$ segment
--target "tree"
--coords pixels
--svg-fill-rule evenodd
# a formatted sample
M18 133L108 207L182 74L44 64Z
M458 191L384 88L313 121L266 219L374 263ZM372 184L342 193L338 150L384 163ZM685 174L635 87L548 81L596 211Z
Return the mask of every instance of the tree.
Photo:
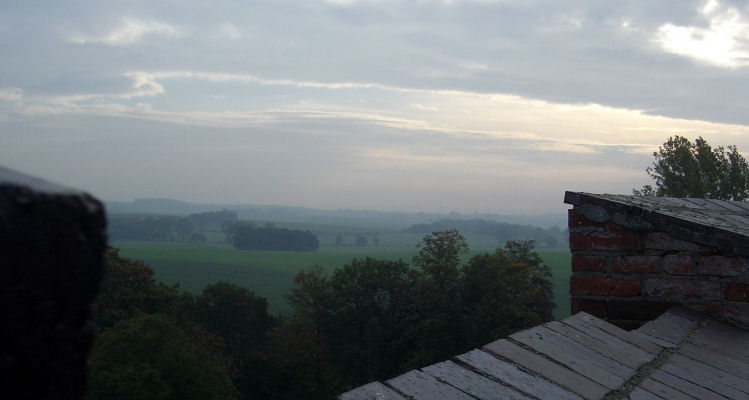
M457 229L452 229L443 231L434 232L425 236L420 246L421 248L418 255L413 258L413 263L423 271L427 279L431 280L435 289L443 293L448 293L455 289L456 282L459 277L458 267L460 263L460 254L468 254L468 246L464 236Z
M415 315L413 325L408 336L414 343L405 366L415 368L444 359L464 349L466 344L462 337L462 302L460 290L461 274L459 266L461 261L460 256L468 253L468 245L463 235L455 229L430 233L424 237L418 255L413 258L413 263L419 268L416 280L414 299Z
M404 332L409 327L411 320L413 285L413 272L405 262L380 260L367 258L354 260L342 268L335 270L330 282L333 310L334 324L327 327L327 334L335 345L331 347L336 364L342 367L345 382L352 384L379 379L383 377L396 375L399 371L402 357L408 350L408 343L404 338Z
M223 281L205 287L200 296L183 295L183 316L197 322L210 332L219 336L225 344L225 351L234 363L239 373L233 382L240 391L243 399L267 398L265 392L266 364L262 357L263 350L267 344L266 335L275 322L268 311L268 303L265 298L257 296L249 290L227 282Z
M152 314L158 312L173 313L177 306L179 298L177 286L169 286L157 281L154 277L154 271L151 267L144 263L119 256L119 249L112 247L108 247L105 254L105 266L103 280L97 297L93 306L95 318L100 329L112 327L118 321L130 318L139 312Z
M121 321L100 335L97 339L89 361L91 374L87 400L110 399L186 399L236 399L238 393L231 380L233 369L228 359L221 354L220 341L197 326L187 328L179 325L170 317L164 314L137 314L131 318Z
M512 333L553 319L552 311L554 307L550 269L542 261L538 254L532 251L534 244L532 240L507 242L504 249L497 249L494 254L480 254L473 257L463 269L463 278L462 296L465 309L464 313L465 317L466 340L478 345Z
M729 200L745 200L749 195L749 165L735 146L713 148L701 137L697 138L693 144L687 138L676 135L659 147L659 151L652 153L655 159L652 166L645 169L649 176L655 180L655 188L649 184L632 191L637 195L707 198Z

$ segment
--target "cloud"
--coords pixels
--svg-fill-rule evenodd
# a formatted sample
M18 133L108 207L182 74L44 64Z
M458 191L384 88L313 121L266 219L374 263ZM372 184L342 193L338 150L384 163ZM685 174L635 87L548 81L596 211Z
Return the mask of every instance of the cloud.
M240 30L233 24L226 22L219 25L216 31L218 37L222 38L226 38L234 40L241 39L243 36Z
M23 91L18 88L0 88L0 100L8 102L17 102L23 98Z
M153 96L164 93L164 89L162 85L158 83L153 75L143 72L131 72L124 75L132 79L132 91L118 96L118 97L127 98Z
M157 36L171 39L179 37L183 34L182 30L173 25L164 22L154 21L149 21L128 17L123 17L116 28L101 36L78 36L73 38L72 42L79 44L86 44L90 43L97 44L103 44L111 46L126 46L134 44L149 36Z
M707 24L706 28L698 26L680 26L669 23L661 26L658 30L654 40L659 45L668 52L703 61L720 67L735 68L749 65L749 19L736 8L725 5L715 0L710 0L698 11Z

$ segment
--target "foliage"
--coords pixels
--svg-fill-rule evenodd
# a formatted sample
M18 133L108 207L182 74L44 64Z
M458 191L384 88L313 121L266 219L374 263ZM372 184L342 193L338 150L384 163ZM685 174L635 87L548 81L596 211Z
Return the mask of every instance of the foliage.
M96 319L100 328L109 328L119 321L130 318L139 313L153 314L158 312L171 313L176 309L179 297L177 286L169 286L155 280L153 269L141 261L136 261L120 257L118 248L108 247L105 254L105 270L101 286L93 307Z
M237 221L236 213L225 210L220 211L192 214L184 217L172 216L145 216L123 215L109 216L108 233L112 240L128 240L174 242L206 242L206 235L200 231L212 226L219 226Z
M425 234L436 231L443 231L454 229L467 234L472 234L490 236L495 238L498 243L503 244L508 241L521 239L521 238L534 240L541 244L547 248L557 248L562 246L566 240L566 231L563 231L556 226L546 229L534 226L514 224L476 219L468 220L442 219L430 224L423 223L414 225L404 231L404 232Z
M313 251L319 249L319 243L317 237L309 231L295 230L284 228L276 228L271 224L267 224L263 227L259 227L252 223L246 222L238 222L233 224L225 225L223 229L236 249L253 250L274 250L297 251Z
M735 146L713 148L701 137L697 138L693 144L686 138L677 135L668 139L653 155L655 159L652 166L645 169L649 176L655 180L655 189L650 185L646 185L640 190L633 190L634 194L640 195L705 198L729 200L745 200L749 195L749 166Z
M200 399L213 399L220 400L236 398L238 393L231 381L233 371L229 360L221 355L220 347L213 337L197 327L190 329L182 328L171 318L164 314L137 314L131 318L121 321L98 337L90 359L90 389L87 400L108 399L173 399L177 400Z
M239 373L234 380L236 387L241 391L241 399L262 398L265 385L266 369L263 351L267 344L266 335L275 323L268 311L268 303L265 298L259 297L249 290L227 282L222 281L205 287L200 296L194 296L184 293L180 313L182 319L190 319L222 339L225 346L225 353L233 361Z
M205 383L222 389L225 397L248 399L324 399L370 381L385 379L414 368L439 361L512 332L550 319L552 306L548 269L533 250L533 241L509 242L504 249L467 259L468 247L464 238L456 229L426 234L411 265L399 260L355 259L328 275L325 268L313 267L299 272L287 297L290 313L276 320L267 312L267 300L226 281L206 286L200 295L178 294L176 288L155 282L152 269L143 263L121 258L115 248L108 251L108 273L119 271L106 278L102 301L98 305L99 315L108 317L90 363L98 370L92 376L92 398L174 398L178 390L171 383L176 375L189 380L196 364L215 372ZM215 394L203 387L191 389L208 399ZM207 253L204 258L224 262L222 253ZM182 255L184 245L164 245L178 250ZM202 350L190 355L196 345Z
M483 254L474 256L464 268L464 277L462 290L466 319L464 325L467 330L466 335L473 342L484 343L528 327L537 325L552 319L553 301L550 268L543 263L536 253L531 252L532 241L508 242L504 250L498 248L494 254Z
M551 319L553 306L549 269L532 250L533 241L512 242L494 254L474 256L468 264L461 266L461 256L467 253L468 247L462 235L456 229L431 233L425 237L418 255L413 258L414 269L401 261L386 261L369 258L357 260L335 271L329 280L320 267L301 271L295 281L296 286L287 297L293 311L271 334L276 363L291 368L289 378L299 386L288 386L280 397L292 398L304 392L307 398L328 398L348 388L374 380L387 378L402 372L444 359L507 334Z

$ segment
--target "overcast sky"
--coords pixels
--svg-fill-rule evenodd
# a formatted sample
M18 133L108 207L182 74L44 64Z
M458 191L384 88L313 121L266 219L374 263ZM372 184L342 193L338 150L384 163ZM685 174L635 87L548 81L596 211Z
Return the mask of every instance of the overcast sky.
M0 164L89 192L104 200L128 201L140 197L166 197L195 202L273 204L327 208L519 213L561 212L564 190L624 194L651 181L643 171L652 161L652 152L671 135L702 136L714 145L734 145L749 153L749 5L747 1L535 1L529 0L377 1L373 0L299 1L6 1L0 11Z

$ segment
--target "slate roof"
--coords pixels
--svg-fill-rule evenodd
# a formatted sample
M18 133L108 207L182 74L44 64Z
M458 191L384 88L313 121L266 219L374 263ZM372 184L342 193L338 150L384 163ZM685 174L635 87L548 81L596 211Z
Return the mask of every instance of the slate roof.
M514 400L541 399L577 400L582 399L619 399L642 400L677 399L749 399L749 332L713 320L677 306L634 331L626 331L584 312L513 334L509 338L498 340L449 360L411 371L383 382L374 382L339 395L339 400L444 399L510 399Z
M613 219L632 229L654 229L666 231L678 238L712 246L749 257L749 202L691 198L678 198L584 193L578 192L565 192L564 203L576 206L582 205L585 207L598 206ZM596 214L589 213L588 218Z

